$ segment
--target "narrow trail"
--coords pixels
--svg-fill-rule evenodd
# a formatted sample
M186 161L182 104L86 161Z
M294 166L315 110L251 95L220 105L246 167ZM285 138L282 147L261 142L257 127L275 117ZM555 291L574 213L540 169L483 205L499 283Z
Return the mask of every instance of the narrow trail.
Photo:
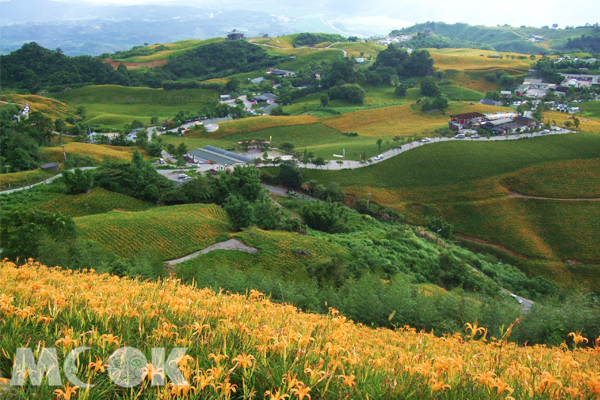
M534 199L540 200L563 201L571 201L586 202L584 201L592 202L596 202L600 201L600 198L562 198L542 197L525 195L514 191L509 191L509 197L513 198L517 198Z
M258 254L259 250L255 248L246 245L240 241L236 239L229 239L229 240L222 242L209 246L204 249L185 256L177 259L166 261L166 264L170 266L182 263L189 260L196 258L202 254L206 254L212 251L217 250L234 250L241 251L253 254Z
M515 252L501 245L496 244L477 238L470 236L457 233L454 233L454 236L469 241L495 248L504 252L516 258L525 260L530 259L530 257Z

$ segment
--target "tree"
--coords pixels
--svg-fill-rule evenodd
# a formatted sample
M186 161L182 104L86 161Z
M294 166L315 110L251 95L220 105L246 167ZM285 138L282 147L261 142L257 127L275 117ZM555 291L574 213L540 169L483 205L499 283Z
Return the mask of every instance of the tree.
M552 26L553 29L557 29L558 28L558 24L554 23Z
M434 232L439 234L443 237L449 239L452 237L454 226L447 222L441 217L434 217L429 219L428 220L428 229Z
M281 162L279 169L279 180L281 184L289 188L297 188L301 186L303 181L302 173L295 162L291 160Z
M188 152L188 150L186 144L183 142L181 142L178 146L175 152L176 155L182 157Z
M376 142L380 153L381 153L381 148L383 141L380 137Z
M55 120L55 131L60 132L58 133L63 133L67 131L67 126L65 122L61 119L60 118Z
M328 93L323 93L320 98L321 106L323 107L327 107L329 103L330 98L329 97L327 94Z
M580 120L575 116L573 116L573 123L576 129L578 129L580 124Z
M251 203L243 197L233 194L227 198L224 207L225 211L226 211L235 230L240 230L254 224L255 220L254 209Z
M62 172L62 176L65 183L67 189L67 193L72 194L76 194L87 193L91 188L93 184L94 176L92 171L84 171L78 168L71 172L67 170Z
M236 92L239 88L240 84L240 80L236 77L231 77L226 84L226 89L230 92Z
M349 232L350 230L347 224L348 214L349 210L345 206L332 202L311 202L304 205L300 210L300 214L307 225L311 228L330 233L338 233Z
M287 142L283 143L278 147L281 149L281 150L289 154L290 153L292 153L295 148L296 147L292 144Z
M396 87L395 92L396 95L402 97L406 96L408 88L405 84L402 83Z
M314 163L317 167L321 167L325 165L326 165L326 160L322 157L318 157L313 160L313 165Z
M441 92L435 81L436 80L432 77L427 77L422 80L420 87L420 90L422 95L430 97L434 97L438 96Z

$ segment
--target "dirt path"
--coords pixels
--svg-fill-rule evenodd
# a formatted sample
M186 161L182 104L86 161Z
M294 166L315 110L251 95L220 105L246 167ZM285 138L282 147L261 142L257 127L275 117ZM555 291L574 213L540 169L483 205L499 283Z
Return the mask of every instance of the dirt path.
M591 201L595 202L600 201L600 198L559 198L543 197L531 196L518 193L513 191L509 191L509 197L518 198L534 199L541 200L564 201Z
M165 65L168 63L168 60L161 60L145 62L122 62L114 61L108 58L104 60L104 61L111 65L116 71L119 65L123 65L129 70L137 69L142 67L153 68Z
M462 234L454 233L454 236L463 239L480 244L495 248L504 252L514 257L521 259L529 259L530 257L512 251L501 245L500 245L485 241L481 239Z
M214 250L234 250L241 251L253 254L258 254L258 249L251 247L247 246L240 241L236 239L231 239L223 242L217 243L197 252L188 255L174 260L166 261L166 264L171 266L174 265L179 264L199 256L202 254L206 254Z

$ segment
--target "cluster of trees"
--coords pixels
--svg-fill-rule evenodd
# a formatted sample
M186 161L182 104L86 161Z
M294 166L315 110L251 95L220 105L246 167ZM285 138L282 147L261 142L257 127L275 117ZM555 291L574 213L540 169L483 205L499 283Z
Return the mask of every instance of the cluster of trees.
M204 80L223 77L273 66L285 60L285 57L271 55L263 48L245 41L237 40L213 43L191 50L179 55L172 56L167 64L160 69L164 72L164 80L195 79Z
M434 61L431 57L429 52L425 50L414 51L410 54L405 50L393 45L389 45L387 49L379 53L375 62L370 69L372 71L384 70L386 68L391 68L399 78L419 77L423 77L432 71Z
M154 68L144 68L129 70L121 63L115 71L102 57L92 57L88 56L70 57L63 54L60 50L48 50L33 42L25 45L8 55L1 56L0 62L3 66L0 72L3 87L17 89L34 93L43 90L56 91L88 85L115 84L125 86L145 86L157 88L164 84L166 89L176 89L205 87L220 90L224 89L222 84L207 85L198 82L205 79L217 78L273 66L285 61L285 57L273 56L261 47L244 41L226 41L202 46L179 55L173 56L165 66Z
M0 56L2 67L0 71L0 78L4 88L20 89L31 92L36 92L42 90L59 91L66 87L76 87L88 84L110 84L129 85L129 73L125 67L115 70L100 58L87 56L69 57L63 54L61 50L48 50L33 42L24 45L18 50L6 55Z
M515 78L504 71L498 71L495 73L491 73L486 75L485 79L489 82L494 83L499 83L501 86L506 88L514 85L520 81L519 78Z
M329 42L340 42L345 41L345 38L338 34L316 33L301 33L294 38L292 42L294 47L313 46L320 43Z
M25 171L37 168L42 162L41 147L50 145L53 134L52 131L54 124L51 119L38 112L33 112L29 114L29 120L14 121L13 117L20 113L20 107L13 104L9 104L0 108L0 167L2 173L9 172Z
M569 38L568 37L567 42L563 47L564 49L569 50L573 50L590 51L596 53L600 53L600 35L587 35L583 34L581 37L573 39Z
M442 94L440 89L437 84L435 78L430 76L425 78L421 81L420 87L420 91L422 95L427 97L420 99L419 104L421 104L421 109L425 112L433 110L442 110L448 107L448 99L446 95Z

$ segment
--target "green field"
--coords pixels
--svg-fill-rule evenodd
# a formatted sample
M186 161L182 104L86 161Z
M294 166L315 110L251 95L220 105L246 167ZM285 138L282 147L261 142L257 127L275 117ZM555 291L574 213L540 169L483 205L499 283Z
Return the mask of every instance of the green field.
M600 157L600 134L581 133L570 135L560 135L515 141L487 142L461 142L455 141L423 146L374 165L356 170L330 171L311 170L306 172L307 176L322 181L336 181L345 186L367 186L384 188L419 187L430 187L453 184L473 180L482 179L507 173L538 163Z
M113 211L107 213L75 218L77 229L84 238L95 240L105 247L124 257L132 257L145 247L151 247L160 251L165 260L177 258L195 252L215 243L219 235L231 231L226 213L215 205L190 204L184 205L154 208L146 211L131 212Z
M213 267L221 265L244 271L255 269L261 271L272 272L286 279L292 279L296 281L307 279L306 268L307 263L321 262L336 256L342 256L346 253L345 249L338 245L324 240L317 236L302 235L294 232L270 231L263 231L256 228L252 228L234 236L239 240L250 246L259 250L258 255L239 251L216 250L188 262L192 266L204 265ZM298 248L311 254L310 258L297 253Z
M217 93L211 90L201 89L191 89L167 91L142 87L127 87L112 85L102 85L100 86L89 86L61 93L53 93L53 97L75 108L82 106L86 109L86 118L84 122L110 128L119 127L137 120L143 123L149 124L151 118L155 116L165 119L175 116L181 109L196 114L208 104L217 99Z
M356 170L329 171L323 170L305 170L306 179L314 179L324 183L334 181L340 183L350 194L364 198L369 192L373 201L394 207L405 213L412 222L425 223L426 216L441 215L456 226L456 231L506 248L524 256L550 260L574 260L596 264L600 263L599 233L595 226L600 226L600 202L539 200L508 197L510 189L536 196L560 198L597 197L599 180L597 172L600 159L600 135L592 133L576 134L491 143L481 142L452 142L436 144L421 147L374 165Z
M153 54L145 56L117 57L113 61L141 63L164 60L167 59L173 55L178 55L201 46L209 44L223 41L223 38L213 38L206 40L184 40L163 45L159 44L156 44L146 47L146 49L153 50L160 46L164 46L169 49L158 51Z
M118 193L108 191L101 188L94 188L88 193L77 195L61 195L35 208L41 211L52 213L60 212L59 213L73 217L80 217L90 215L106 213L114 210L123 211L142 211L153 207L152 204Z
M230 135L220 139L179 137L171 136L163 136L164 142L177 145L182 142L186 144L189 149L211 145L227 148L238 147L238 142L255 139L268 140L272 136L272 145L276 147L286 142L295 144L297 151L307 150L314 152L316 157L323 157L327 159L333 159L333 154L341 154L346 149L346 158L352 160L358 160L360 152L366 152L370 158L379 152L376 142L378 138L370 136L346 137L340 132L321 123L314 124L285 126L263 129L247 133ZM385 141L382 145L382 150L389 148L393 142L387 137L380 137Z
M591 102L585 102L578 104L580 108L582 116L596 118L596 119L600 119L600 101L593 101Z

